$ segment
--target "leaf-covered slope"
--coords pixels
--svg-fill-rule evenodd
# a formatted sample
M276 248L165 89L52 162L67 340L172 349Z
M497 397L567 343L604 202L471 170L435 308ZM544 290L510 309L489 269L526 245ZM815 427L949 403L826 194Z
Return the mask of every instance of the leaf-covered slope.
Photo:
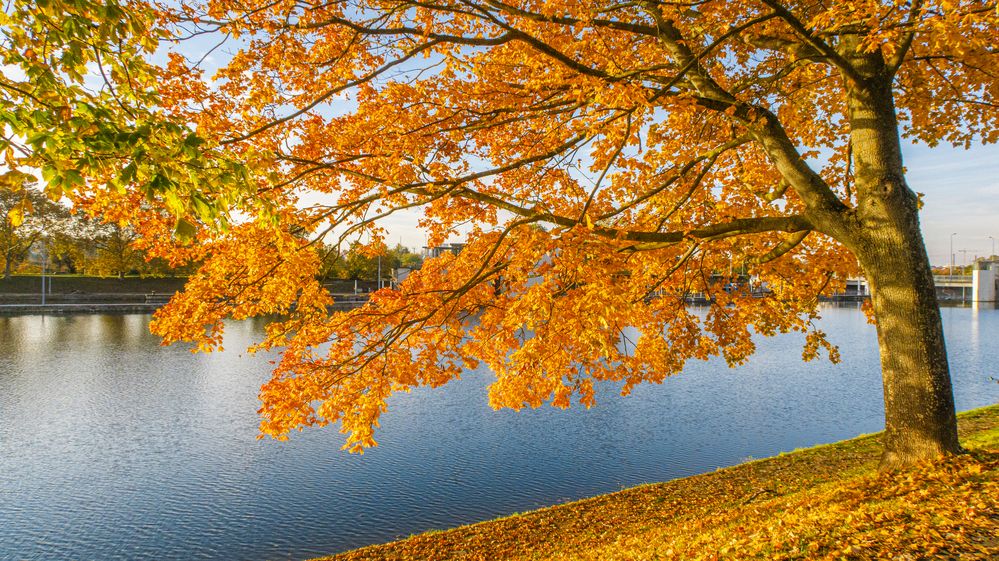
M394 543L369 547L329 557L327 561L394 560L533 560L537 559L592 560L655 559L824 559L927 558L996 559L999 553L999 404L960 416L962 439L972 449L971 454L893 474L878 473L879 434L805 450L706 474L628 490L452 530L424 534Z

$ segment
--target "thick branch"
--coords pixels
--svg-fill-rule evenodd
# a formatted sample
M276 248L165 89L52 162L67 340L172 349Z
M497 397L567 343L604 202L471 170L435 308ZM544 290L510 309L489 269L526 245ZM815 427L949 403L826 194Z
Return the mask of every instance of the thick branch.
M809 213L821 219L827 228L820 230L835 237L836 232L827 231L839 227L839 215L847 208L822 178L805 162L794 143L789 137L776 115L764 108L735 101L730 103L708 98L702 98L697 101L704 107L728 114L744 124L757 142L762 147L781 174L804 202Z
M909 21L905 22L907 26L912 26L914 27L905 33L898 49L886 63L887 68L891 75L896 74L904 61L913 43L916 33L914 24L918 19L924 3L922 0L916 0L911 4Z
M765 4L769 6L797 33L812 47L822 54L825 58L835 65L846 76L858 85L864 83L863 78L855 68L829 45L810 32L800 20L784 6L774 0L762 0Z
M612 239L640 242L644 244L659 244L663 247L688 239L720 239L737 235L774 231L797 232L813 228L806 216L757 217L737 219L727 222L700 227L685 231L662 232L658 231L635 231L598 225L594 225L592 230L595 234ZM454 190L454 196L475 200L507 211L520 216L571 228L578 225L578 220L567 217L540 210L526 208L492 195L483 193L467 188ZM638 250L650 249L650 247L636 246Z

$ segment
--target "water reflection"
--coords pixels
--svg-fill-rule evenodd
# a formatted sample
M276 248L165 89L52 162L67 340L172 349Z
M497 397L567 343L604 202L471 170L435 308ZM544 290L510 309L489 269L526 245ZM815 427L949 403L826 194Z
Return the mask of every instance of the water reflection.
M378 438L383 445L360 458L338 451L343 439L335 430L313 430L294 436L291 442L256 441L257 390L271 369L267 356L249 356L240 351L260 337L261 324L245 321L228 327L225 353L195 355L182 348L162 348L146 328L147 316L0 317L0 558L136 559L298 559L627 487L697 473L756 457L878 430L883 422L875 333L860 311L850 308L827 308L823 327L844 352L841 365L800 362L800 336L763 341L750 364L731 371L719 362L692 362L684 373L657 385L639 386L629 398L618 398L615 384L598 387L598 406L590 410L491 411L484 392L491 373L476 370L443 390L422 390L394 397ZM999 401L999 386L989 379L997 375L986 343L999 335L999 311L949 308L942 311L960 410Z

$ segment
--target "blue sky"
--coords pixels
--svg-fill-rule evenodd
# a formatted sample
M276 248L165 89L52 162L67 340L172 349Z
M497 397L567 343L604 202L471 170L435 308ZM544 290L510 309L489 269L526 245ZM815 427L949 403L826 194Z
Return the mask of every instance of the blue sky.
M949 265L950 236L954 232L953 246L956 254L955 263L960 266L964 257L970 262L974 256L986 256L992 253L992 242L988 236L997 238L997 251L999 251L999 145L975 146L968 150L943 145L933 148L922 145L906 145L904 152L908 183L913 190L924 194L925 205L921 214L921 224L930 259L934 265Z

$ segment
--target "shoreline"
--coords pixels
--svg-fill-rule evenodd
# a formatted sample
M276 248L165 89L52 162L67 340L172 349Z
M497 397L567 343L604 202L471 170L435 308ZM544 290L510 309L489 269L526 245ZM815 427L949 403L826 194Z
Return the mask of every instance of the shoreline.
M165 304L165 302L148 303L123 303L101 302L67 303L61 301L60 303L32 304L0 304L0 316L35 315L65 315L88 314L117 314L152 313Z
M604 561L631 559L854 558L895 558L904 552L913 558L999 559L999 431L999 403L958 414L962 442L971 453L896 474L879 473L880 433L798 450L694 476L643 485L585 499L444 530L431 530L393 542L377 544L318 558L312 561L463 561L561 559Z
M96 295L84 294L69 298L61 294L54 294L48 302L41 304L37 295L22 298L0 295L0 316L35 315L113 314L153 313L168 302L170 295L163 294L151 295L115 294L108 298L102 298L110 295ZM330 311L343 311L360 307L368 300L365 296L346 294L334 294L335 302ZM819 299L824 304L858 306L863 300L849 298L839 299ZM965 302L939 301L939 308L973 308L972 304ZM688 305L703 306L710 303L706 301L689 300ZM28 299L37 301L33 302L20 302ZM144 301L137 297L149 297Z
M135 298L116 298L112 301L89 298L90 294L80 298L52 298L53 301L43 304L39 302L29 303L11 303L9 299L0 297L0 316L37 315L125 314L139 313L144 314L151 314L166 304L169 299L169 295L158 295L154 298L148 295L145 301ZM335 303L329 309L339 311L349 310L359 307L365 303L366 299L351 295L334 295ZM131 297L137 295L118 295Z

